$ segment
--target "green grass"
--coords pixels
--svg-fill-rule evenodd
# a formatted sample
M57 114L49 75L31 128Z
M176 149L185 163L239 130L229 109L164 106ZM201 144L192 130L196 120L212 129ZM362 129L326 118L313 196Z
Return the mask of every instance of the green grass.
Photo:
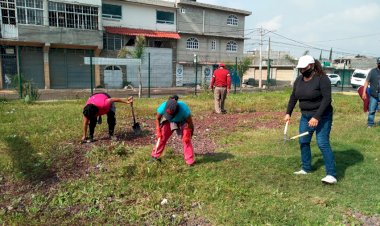
M165 151L162 163L147 163L152 145L132 146L127 141L116 143L111 146L98 145L88 150L77 145L81 137L82 109L85 100L54 102L41 102L26 104L21 101L1 101L0 109L0 224L30 225L53 224L90 224L177 225L186 223L204 225L247 225L258 224L281 225L336 225L365 223L348 213L358 212L366 216L378 216L380 212L380 159L378 139L380 128L366 129L366 114L362 112L362 104L359 97L333 94L334 118L331 141L335 155L339 183L331 187L324 185L319 181L325 174L323 161L314 137L312 143L314 173L304 176L295 176L291 173L301 167L298 142L283 143L283 121L277 122L281 127L248 129L243 126L235 127L233 134L227 130L219 130L212 135L222 144L213 155L196 156L197 165L190 168L184 164L183 157L175 154L170 148ZM249 123L265 122L278 119L272 114L285 111L290 90L282 91L229 95L226 104L230 113L267 112L258 118L249 119ZM213 102L211 93L205 93L195 97L189 96L182 99L190 105L196 124L197 117L213 110ZM140 118L154 119L155 109L164 99L137 99L135 103L136 113ZM119 104L117 112L118 124L115 131L123 124L130 121L130 107ZM298 109L290 125L288 134L297 134ZM97 130L97 134L106 133L106 126L102 125ZM69 172L71 176L61 177L60 173ZM169 201L166 205L159 204L165 198ZM78 176L75 166L83 172Z

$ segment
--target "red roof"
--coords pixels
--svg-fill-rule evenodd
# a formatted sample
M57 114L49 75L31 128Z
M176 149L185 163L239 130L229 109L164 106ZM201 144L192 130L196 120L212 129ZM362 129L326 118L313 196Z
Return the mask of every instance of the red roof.
M155 37L163 38L176 39L180 39L180 37L178 33L174 32L169 32L159 31L140 29L136 29L121 27L106 27L108 26L104 27L107 33L116 34L126 35L135 36Z

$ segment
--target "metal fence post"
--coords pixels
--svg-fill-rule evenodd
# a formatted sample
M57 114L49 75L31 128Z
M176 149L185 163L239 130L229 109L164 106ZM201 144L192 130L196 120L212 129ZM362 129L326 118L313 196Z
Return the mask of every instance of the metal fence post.
M21 67L21 51L20 46L17 46L17 50L18 66L18 70L19 86L19 95L21 100L23 96L23 94L22 96L23 88L22 84L23 80L22 82Z
M197 56L198 55L194 54L195 69L195 91L194 92L196 96L197 94Z
M150 65L150 51L148 54L148 98L150 98L150 93L151 83L150 85L151 81L151 72L150 68L151 70Z
M90 75L91 91L91 95L93 95L93 68L92 59L94 51L92 50L91 49L90 62Z
M342 79L342 83L341 90L343 93L343 88L345 76L345 62L344 65L342 76L343 78Z

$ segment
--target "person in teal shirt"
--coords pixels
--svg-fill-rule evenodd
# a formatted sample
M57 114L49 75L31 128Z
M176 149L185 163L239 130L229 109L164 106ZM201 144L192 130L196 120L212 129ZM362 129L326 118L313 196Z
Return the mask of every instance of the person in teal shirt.
M171 136L174 131L176 131L182 139L183 146L184 150L184 155L185 161L187 165L191 166L195 163L193 146L191 141L194 130L194 127L191 115L191 111L187 104L182 101L178 101L178 95L170 96L169 99L161 104L157 109L156 122L156 130L157 142L156 146L152 150L151 156L153 160L158 160L163 152L165 147L168 140Z

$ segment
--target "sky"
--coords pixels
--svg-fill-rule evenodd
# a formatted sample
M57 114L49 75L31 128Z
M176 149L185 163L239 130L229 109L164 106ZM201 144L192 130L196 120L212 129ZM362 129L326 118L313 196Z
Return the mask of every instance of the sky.
M275 51L287 51L294 57L302 56L307 51L316 58L319 58L322 49L322 58L328 58L331 47L334 58L361 55L372 57L380 57L380 0L196 0L199 2L210 4L251 11L253 14L245 18L245 34L246 38L244 51L258 50L260 41L260 28L264 28L263 37L263 50L267 50L270 36L271 42L271 49Z

